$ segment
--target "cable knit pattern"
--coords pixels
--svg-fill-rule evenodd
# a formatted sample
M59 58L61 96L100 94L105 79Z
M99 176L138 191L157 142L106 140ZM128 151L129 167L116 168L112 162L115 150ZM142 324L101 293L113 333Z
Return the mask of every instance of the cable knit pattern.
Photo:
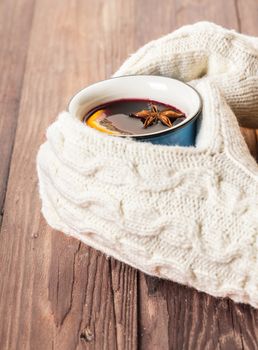
M202 117L200 121L196 147L173 147L140 142L127 138L112 137L87 127L72 115L66 112L61 113L58 118L47 130L47 141L42 145L38 154L37 164L43 215L51 226L81 240L87 244L148 273L185 284L219 297L227 296L238 302L246 302L258 308L258 167L248 150L240 132L236 117L247 125L257 125L258 107L258 39L242 35L205 22L187 26L146 45L128 59L115 75L138 74L158 74L177 78L189 82L200 92L204 103Z

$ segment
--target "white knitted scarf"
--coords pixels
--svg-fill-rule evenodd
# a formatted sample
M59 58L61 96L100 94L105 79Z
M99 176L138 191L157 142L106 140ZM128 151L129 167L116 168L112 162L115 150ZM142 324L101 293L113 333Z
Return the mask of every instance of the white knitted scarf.
M256 126L258 121L258 39L236 33L207 22L202 22L184 27L160 39L150 42L129 58L117 72L115 76L131 74L157 74L180 79L189 82L200 92L204 103L202 116L199 125L196 147L179 147L156 145L107 135L85 126L82 122L67 112L61 113L58 118L47 130L47 140L40 148L37 160L37 166L43 215L52 227L74 237L99 250L150 274L185 284L219 297L227 296L238 302L246 302L258 308L258 166L251 156L240 132L236 117L245 125Z

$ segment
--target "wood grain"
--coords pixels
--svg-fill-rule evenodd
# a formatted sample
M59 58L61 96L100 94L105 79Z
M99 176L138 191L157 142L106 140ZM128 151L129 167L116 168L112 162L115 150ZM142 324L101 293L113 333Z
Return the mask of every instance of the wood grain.
M0 158L1 162L0 171L0 228L2 219L6 189L15 134L16 129L20 98L23 81L26 58L34 7L34 0L11 0L0 2L0 31L0 41L1 45L0 56L0 103L1 107L0 128Z
M70 96L84 86L109 76L115 71L126 57L146 42L167 33L184 24L206 19L233 28L258 35L257 10L257 1L232 1L163 0L158 2L153 0L109 0L55 0L35 0L35 8L32 1L7 0L0 3L0 17L5 19L5 25L0 25L0 38L4 40L5 53L0 52L0 67L4 74L0 79L0 92L7 91L2 103L5 117L0 119L0 150L3 167L0 171L0 210L4 199L4 214L0 236L0 346L0 350L25 349L41 350L56 349L128 349L160 349L213 349L258 349L258 312L247 305L238 305L227 299L217 299L178 284L147 276L90 248L75 240L49 228L40 214L35 161L37 151L44 138L45 129L55 119L57 112L65 108ZM257 138L254 131L245 129L243 133L253 155L257 155ZM16 60L5 60L11 46ZM4 193L8 179L8 185L6 197ZM6 37L11 38L13 42L9 42ZM6 91L3 86L10 86Z
M122 13L122 2L115 1L111 3L90 1L68 1L37 1L34 16L27 56L26 68L20 104L19 117L5 206L5 212L1 234L0 266L4 281L0 286L1 299L0 312L4 319L0 326L1 349L11 349L24 348L39 349L106 348L110 349L121 348L131 349L136 348L137 336L137 304L136 300L137 272L118 263L114 266L102 255L85 246L80 246L77 241L53 232L46 224L40 215L40 207L35 170L35 159L37 150L44 138L45 129L54 119L58 111L65 108L70 96L83 86L104 78L110 75L126 55L128 50L134 51L136 47L130 47L130 40L127 40L127 46L122 45L122 39L127 38L134 29L134 22L109 21L113 13ZM114 34L124 32L120 39ZM119 277L119 266L123 276Z
M249 35L258 36L258 25L257 21L258 9L258 1L254 0L236 0L235 4L236 6L238 20L239 26L239 30ZM245 128L241 129L243 135L252 155L258 163L258 131Z

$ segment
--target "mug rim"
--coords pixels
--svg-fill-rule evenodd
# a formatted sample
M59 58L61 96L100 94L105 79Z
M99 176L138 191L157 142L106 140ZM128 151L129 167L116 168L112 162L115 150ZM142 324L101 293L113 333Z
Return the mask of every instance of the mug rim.
M177 81L191 88L195 93L198 98L199 104L198 108L195 114L188 118L183 122L178 124L171 128L150 133L143 134L123 135L124 134L118 135L111 135L111 136L127 138L142 139L152 138L175 132L185 127L189 124L193 122L198 118L201 113L203 105L202 97L198 91L194 87L187 83L178 79L160 75L146 74L131 74L129 75L120 76L112 77L107 79L103 79L87 86L77 91L70 99L67 106L70 113L71 113L71 105L74 100L83 90L87 90L87 88L101 84L101 83L111 81L115 79L122 79L131 77L148 77L163 78ZM108 102L116 101L118 99L112 99ZM94 108L98 107L97 104ZM85 122L85 126L88 127L87 125Z

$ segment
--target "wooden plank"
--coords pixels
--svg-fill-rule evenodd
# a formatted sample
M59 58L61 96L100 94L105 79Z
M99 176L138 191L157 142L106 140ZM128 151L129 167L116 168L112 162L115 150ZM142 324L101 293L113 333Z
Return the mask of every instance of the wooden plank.
M239 30L243 33L254 36L258 36L258 25L257 20L258 6L258 2L255 0L237 0L236 2L236 6L239 25Z
M205 294L169 281L164 281L141 274L140 286L140 322L141 326L140 349L152 349L154 344L158 344L160 349L206 349L210 350L217 349L257 349L257 334L258 324L257 311L247 305L235 304L231 300L214 298Z
M258 36L258 25L257 21L258 7L258 2L255 0L246 0L248 1L241 0L236 1L237 14L238 12L239 25L242 32L254 36ZM258 130L254 130L245 128L242 128L243 135L253 157L258 161L258 137L257 139Z
M112 348L117 349L116 324L116 316L113 299L114 298L111 274L111 267L110 263L105 256L99 253L72 239L64 239L63 235L58 233L52 243L53 254L51 256L51 260L49 276L49 296L50 308L53 313L53 320L55 327L53 327L52 342L51 346L55 349L71 349L88 347L97 349ZM42 340L34 336L31 343L35 349L42 349ZM34 334L38 333L36 326Z
M115 348L135 349L137 340L137 273L131 268L112 262L103 255L85 246L50 229L40 215L40 206L35 168L35 159L38 148L43 140L46 127L55 119L57 112L65 108L70 96L76 91L86 85L109 76L124 59L128 53L135 50L133 39L130 35L134 30L133 2L128 4L121 1L85 1L62 0L56 1L46 0L36 2L34 18L22 92L19 119L9 180L3 223L0 238L0 265L2 280L0 286L0 313L2 318L0 328L0 349L87 349L117 349ZM124 10L130 17L121 16Z
M211 21L219 25L227 27L231 29L238 29L238 21L236 9L234 0L223 1L221 0L215 2L211 0L201 1L182 0L175 3L176 20L177 26L194 23L198 21Z
M17 122L19 103L23 78L29 37L33 14L34 4L34 0L12 0L8 1L0 1L0 8L0 35L1 48L0 53L0 99L1 111L0 126L0 158L1 162L0 171L0 228L2 219L4 203L10 164L14 140Z
M239 29L244 33L254 36L258 36L258 26L257 22L258 6L258 2L254 0L249 0L245 1L241 0L236 1L236 6L239 25ZM258 161L258 146L257 131L250 129L242 128L242 133L253 157Z

